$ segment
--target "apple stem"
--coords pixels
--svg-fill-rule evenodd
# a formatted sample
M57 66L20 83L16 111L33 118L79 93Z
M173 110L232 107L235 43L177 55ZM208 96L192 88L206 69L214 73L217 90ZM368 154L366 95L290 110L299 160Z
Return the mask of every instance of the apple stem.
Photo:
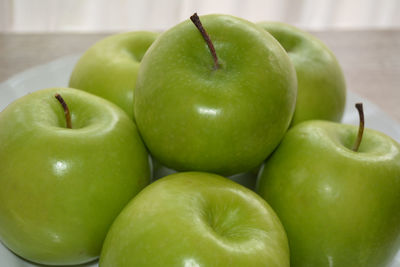
M61 96L60 94L56 94L55 97L59 102L62 106L63 107L66 120L66 127L70 129L72 129L72 126L70 112L68 107L65 101Z
M361 143L362 137L363 137L364 127L364 119L363 104L361 103L356 103L355 106L358 111L360 120L359 125L358 133L357 137L353 146L353 151L357 152Z
M203 27L199 17L198 17L197 13L194 13L190 18L191 20L200 32L207 44L212 55L214 62L214 70L218 69L220 65L219 66L218 58L216 53L215 48L209 36Z

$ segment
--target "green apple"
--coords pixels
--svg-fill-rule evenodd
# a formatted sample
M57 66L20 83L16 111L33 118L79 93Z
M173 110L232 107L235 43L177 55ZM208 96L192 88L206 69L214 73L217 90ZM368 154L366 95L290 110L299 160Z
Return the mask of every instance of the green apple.
M289 130L278 148L265 164L259 176L257 187L258 192L272 207L277 213L287 231L291 255L291 263L293 267L305 266L309 267L334 266L361 266L366 267L387 266L393 258L400 245L400 145L386 135L373 130L366 129L359 150L354 152L351 148L357 133L357 127L324 121L308 121L298 124Z
M87 50L75 66L70 78L69 87L76 88L86 91L104 98L120 106L132 119L134 110L133 105L133 98L137 75L141 60L147 49L154 41L157 37L158 33L143 31L138 31L112 35L100 41Z
M134 123L119 107L101 98L79 90L64 88L51 88L29 94L12 103L0 113L0 240L11 250L25 259L36 263L54 265L78 264L93 260L99 255L104 238L111 224L127 202L149 183L150 172L147 152ZM55 97L56 93L60 94L67 106L65 111ZM67 121L63 113L70 114L72 128L67 127Z
M99 267L163 266L256 266L282 267L289 266L289 252L286 234L277 216L267 203L254 192L227 179L214 174L195 172L173 174L159 180L148 186L131 201L123 210L114 222L107 236L101 253Z
M297 81L295 71L286 52L272 36L251 22L228 15L208 15L201 18L211 41L205 41L195 25L188 20L179 24L162 34L152 45L143 58L139 72L135 92L134 106L137 125L146 144L152 155L162 164L170 168L180 171L190 170L210 172L229 175L248 171L260 164L273 150L278 144L289 126L294 111L297 87Z
M277 39L287 52L296 70L298 82L298 92L296 106L292 122L292 125L308 120L321 120L340 121L344 112L346 93L346 89L344 77L341 68L334 55L324 43L312 35L290 25L278 22L262 22L257 24L270 33Z

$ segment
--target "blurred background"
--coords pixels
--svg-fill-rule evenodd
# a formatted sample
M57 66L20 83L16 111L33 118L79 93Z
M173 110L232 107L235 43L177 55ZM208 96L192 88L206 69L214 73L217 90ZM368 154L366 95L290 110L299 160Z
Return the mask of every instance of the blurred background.
M252 21L271 20L284 21L308 30L345 29L365 29L400 28L400 0L245 0L122 0L0 0L0 32L15 32L19 33L40 32L109 32L144 29L149 30L164 30L187 18L193 13L197 11L199 15L210 13L226 13L238 16Z

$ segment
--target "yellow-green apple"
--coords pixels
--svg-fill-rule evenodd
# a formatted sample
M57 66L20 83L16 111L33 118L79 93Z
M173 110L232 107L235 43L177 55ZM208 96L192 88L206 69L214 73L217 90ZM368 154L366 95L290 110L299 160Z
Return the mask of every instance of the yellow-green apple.
M88 49L80 59L76 65L71 75L69 85L70 87L80 89L102 97L120 106L129 116L133 118L133 98L137 75L141 60L147 49L157 37L158 33L142 31L123 33L110 36L98 42Z
M0 113L0 240L11 250L25 259L36 263L54 265L78 264L93 260L99 255L103 241L112 222L129 200L148 184L150 173L147 152L134 123L119 107L101 98L79 90L64 88L53 88L35 92L18 99Z
M260 174L257 186L258 193L263 196L277 213L287 231L291 255L291 266L296 267L346 266L383 267L388 265L398 250L400 237L400 145L388 136L366 128L359 148L352 149L357 133L357 127L324 121L308 121L299 124L290 129L277 149L265 164Z
M114 222L106 238L100 257L100 267L163 266L256 266L282 267L289 266L289 252L286 234L277 216L267 203L254 192L227 179L214 174L195 172L173 174L157 181L147 187L132 200L123 210Z
M191 170L212 172L227 175L245 172L259 165L273 150L278 144L289 126L294 111L297 88L297 81L294 68L286 52L272 36L251 22L228 15L209 15L202 17L203 27L195 14L192 18L196 25L187 20L164 32L151 46L143 58L139 72L135 91L134 106L137 125L146 145L152 154L161 164L178 171Z
M296 70L298 82L298 90L297 101L292 123L294 125L302 121L309 120L323 120L340 121L344 112L346 92L345 80L340 66L335 56L331 51L324 43L314 36L295 27L284 23L276 22L262 22L257 24L267 31L277 39L287 52Z

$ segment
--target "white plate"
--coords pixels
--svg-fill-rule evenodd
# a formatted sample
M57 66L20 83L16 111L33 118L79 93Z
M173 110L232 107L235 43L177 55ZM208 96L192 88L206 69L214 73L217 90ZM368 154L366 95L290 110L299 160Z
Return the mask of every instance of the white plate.
M31 92L41 89L52 87L67 87L70 74L80 55L72 55L29 69L14 76L0 84L0 110L2 110L10 103L14 100ZM392 119L375 105L352 92L348 92L345 113L343 120L344 123L358 125L358 115L354 107L354 103L359 102L363 102L366 121L366 127L378 130L385 133L390 136L398 142L400 142L400 124ZM0 266L17 267L40 266L29 263L19 258L11 252L0 243ZM392 267L400 267L400 250L391 266ZM83 265L93 267L98 266L96 262L91 264Z

